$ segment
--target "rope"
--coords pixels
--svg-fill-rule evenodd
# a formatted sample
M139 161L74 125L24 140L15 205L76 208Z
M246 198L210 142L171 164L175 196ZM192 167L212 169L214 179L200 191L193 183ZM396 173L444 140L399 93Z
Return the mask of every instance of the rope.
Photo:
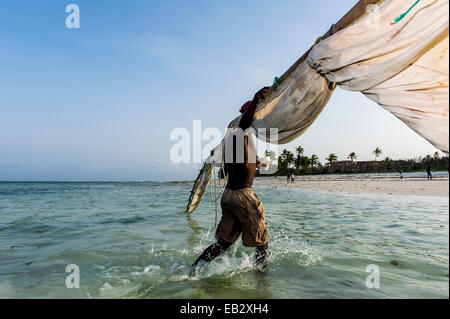
M224 181L223 188L221 182L220 183L220 178L218 179L219 183L219 185L221 188L221 192L219 196L220 197L225 189L226 187L227 182L226 182L228 177L225 173L224 166L222 163L221 170L223 172L224 176Z
M215 165L213 169L214 179L214 186L215 198L214 203L215 201L215 227L217 230L217 218L218 214L217 203L217 187L215 171Z
M225 177L227 180L227 176L225 175L223 188L222 186L219 177L218 179L221 190L219 194L217 192L217 183L216 178L215 165L213 165L213 172L214 192L214 199L213 196L213 190L211 184L210 187L210 194L211 202L212 200L215 204L215 228L217 228L218 210L218 202L222 195L226 187ZM223 168L223 163L221 168L222 170Z
M400 16L396 18L394 24L400 21L420 2L420 0L417 0L408 10L400 15Z
M279 77L276 76L274 79L273 86L273 91L275 92L277 89L281 84L279 80Z
M213 170L212 175L213 173L214 191L214 198L213 200L212 187L210 184L210 195L211 199L215 204L215 227L217 230L218 209L218 201L221 197L226 187L228 177L225 172L224 166L225 158L225 153L224 146L223 144L222 154L222 158L221 171L223 172L224 176L224 183L223 188L220 181L220 176L218 179L219 185L221 189L219 196L218 194L217 196L217 185L216 178L215 165L215 161L213 164Z

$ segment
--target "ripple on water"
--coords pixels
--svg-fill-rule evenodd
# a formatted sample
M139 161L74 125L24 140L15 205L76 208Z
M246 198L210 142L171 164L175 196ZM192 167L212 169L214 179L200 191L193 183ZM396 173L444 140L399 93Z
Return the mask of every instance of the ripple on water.
M214 241L214 205L206 198L200 209L190 216L182 213L191 185L170 185L138 183L76 183L60 185L56 184L0 186L1 191L9 195L0 197L0 271L4 279L0 285L0 296L25 298L37 296L67 298L77 297L100 298L370 298L388 297L393 298L448 298L448 199L383 196L365 196L306 192L292 189L288 192L278 189L258 187L257 193L264 204L269 232L269 266L263 275L253 267L254 250L242 246L240 240L225 254L191 275L190 265L206 247ZM63 288L66 276L65 267L69 262L80 266L82 282L80 289L76 291ZM382 275L382 289L375 291L365 288L366 268L370 264L379 265Z

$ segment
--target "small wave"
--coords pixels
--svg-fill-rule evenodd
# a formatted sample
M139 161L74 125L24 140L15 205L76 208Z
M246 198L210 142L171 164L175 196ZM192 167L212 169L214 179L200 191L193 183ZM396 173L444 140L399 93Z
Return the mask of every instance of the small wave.
M106 283L102 285L103 286L99 288L100 292L100 293L113 289L113 288L110 284L106 282Z
M269 263L276 265L282 263L291 263L303 267L309 267L324 260L324 258L317 249L313 247L306 241L291 236L281 231L280 234L274 238L273 237L269 243Z
M141 216L132 216L134 217L129 217L117 219L108 219L101 222L100 224L109 224L114 223L127 224L131 224L141 222L145 220L145 218Z
M255 254L254 249L245 247L240 243L235 243L229 251L210 262L198 267L194 274L188 274L188 267L171 275L168 279L171 281L200 280L217 276L226 278L230 278L239 274L245 273L256 269L254 264L255 258ZM276 270L290 264L301 267L310 267L318 263L322 262L324 258L317 249L313 248L310 244L300 238L296 238L285 233L281 232L280 234L270 239L268 253L268 270ZM192 250L195 256L202 252L205 247L205 243L210 236L209 230L202 238L199 244L193 247ZM183 250L178 252L180 256Z
M17 233L34 233L32 234L48 233L54 231L56 231L60 229L60 227L54 225L44 224L31 224L33 223L27 220L22 220L17 222L11 223L11 224L4 227L0 227L0 231L13 231Z
M161 268L161 267L157 265L149 265L144 268L142 272L132 272L131 275L142 275L156 272L162 269Z

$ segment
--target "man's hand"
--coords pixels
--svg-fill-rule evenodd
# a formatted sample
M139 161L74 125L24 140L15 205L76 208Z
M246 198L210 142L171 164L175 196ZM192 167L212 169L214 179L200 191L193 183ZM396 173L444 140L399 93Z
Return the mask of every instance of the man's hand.
M271 87L264 87L258 91L255 95L253 101L256 104L260 102L262 99L263 101L265 97L270 88Z
M251 124L252 123L256 108L258 103L265 98L265 94L267 93L270 88L269 87L265 87L261 89L255 94L254 98L247 109L245 111L241 118L239 125L239 127L243 129L244 130L248 128Z

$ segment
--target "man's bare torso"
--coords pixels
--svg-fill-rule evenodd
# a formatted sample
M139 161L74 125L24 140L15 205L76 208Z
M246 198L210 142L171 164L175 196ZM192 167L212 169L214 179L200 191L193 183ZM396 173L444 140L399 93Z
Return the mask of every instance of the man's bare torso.
M246 134L244 141L244 162L242 163L237 162L235 156L233 156L233 162L231 163L225 164L225 170L228 175L228 182L226 188L232 190L236 190L246 188L251 188L253 183L256 172L257 163L256 154L256 148L252 137ZM236 143L233 143L234 153L235 155L237 150L236 149Z

